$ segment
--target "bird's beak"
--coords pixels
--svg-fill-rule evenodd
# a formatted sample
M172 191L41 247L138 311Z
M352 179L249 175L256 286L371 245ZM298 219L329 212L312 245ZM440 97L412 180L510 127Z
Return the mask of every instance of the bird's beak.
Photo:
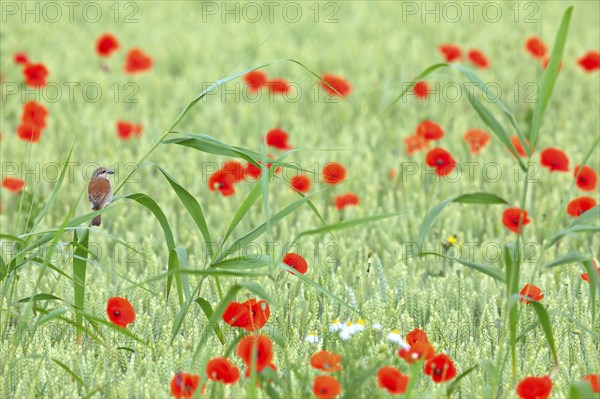
M109 174L113 174L116 173L112 170L108 170L107 174L108 173Z

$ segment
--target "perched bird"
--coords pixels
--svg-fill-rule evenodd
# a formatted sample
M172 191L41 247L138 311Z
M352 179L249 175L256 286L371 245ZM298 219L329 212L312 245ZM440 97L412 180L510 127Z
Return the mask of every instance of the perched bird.
M101 210L109 204L110 204L113 198L113 195L110 183L108 179L108 174L113 174L115 172L105 167L99 167L93 173L88 186L88 200L93 211ZM101 215L94 217L91 224L93 226L99 226L101 223Z

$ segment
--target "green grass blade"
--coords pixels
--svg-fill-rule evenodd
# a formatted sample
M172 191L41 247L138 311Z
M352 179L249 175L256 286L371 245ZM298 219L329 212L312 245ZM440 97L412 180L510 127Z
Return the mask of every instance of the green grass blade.
M370 320L364 316L361 312L348 304L332 293L304 275L297 272L296 270L281 262L278 262L278 266L282 269L288 271L293 274L297 277L303 282L310 286L317 291L322 293L344 307L358 314L363 318Z
M577 263L589 260L589 258L578 253L573 251L566 254L548 263L543 266L544 269L548 269L567 264L573 263Z
M464 84L462 84L463 91L466 95L468 100L472 107L477 113L482 121L487 125L498 138L509 150L518 162L523 171L527 171L526 167L513 145L505 128L485 106L481 102L474 94L469 92Z
M220 261L235 251L239 248L243 248L247 244L251 242L266 232L269 225L274 225L276 224L288 215L304 204L311 198L329 189L329 187L302 198L294 202L278 212L262 224L249 232L237 240L231 245L215 259L215 263Z
M192 297L190 295L185 301L181 307L173 322L172 330L172 334L170 342L171 346L176 337L179 333L183 324L188 311L192 301Z
M549 63L542 75L536 100L536 104L533 112L531 124L530 138L531 148L535 148L538 140L539 132L547 106L552 95L553 90L559 73L560 65L562 61L564 49L566 42L573 7L569 6L563 15L561 23L555 39Z
M36 294L32 296L20 299L15 302L18 303L22 303L39 301L44 300L46 301L51 300L58 300L63 301L63 299L51 294L45 293L39 293L41 294Z
M591 384L587 381L575 381L570 384L568 394L568 399L598 399L598 394L593 391Z
M53 203L62 185L67 171L69 167L69 163L76 141L72 145L66 160L63 165L61 169L59 177L52 192L50 196L46 201L43 208L37 216L32 226L31 231L35 231L41 221L48 211L48 210Z
M447 261L452 262L456 262L489 276L502 283L506 283L506 277L503 271L496 267L492 265L485 264L473 262L465 259L456 259L445 255L441 253L429 251L422 251L415 256L434 256L441 257Z
M512 374L514 378L516 371L516 363L517 359L516 352L519 316L519 308L517 307L519 295L519 289L520 267L521 262L517 246L513 245L505 245L503 252L503 257L506 273L507 291L506 308L509 318L509 341L511 352Z
M52 361L73 377L74 380L80 385L86 388L90 388L89 387L82 379L79 375L78 375L62 362L55 358L51 358Z
M553 357L554 369L557 369L559 364L557 351L552 329L552 325L547 311L545 307L541 303L534 301L530 301L529 306L533 306L533 310L534 309L545 336Z
M564 237L569 235L583 233L595 233L600 232L600 226L594 226L577 225L567 228L558 232L553 237L548 240L545 246L547 248L555 244L559 240Z
M238 147L231 146L222 142L207 134L203 134L172 132L180 135L177 137L163 140L162 144L176 144L191 148L205 153L243 159L248 162L258 165L258 160L261 159L260 153Z
M450 398L452 394L458 385L459 382L465 377L478 368L478 365L475 365L466 370L462 373L459 375L450 383L446 389L446 394L447 398Z
M206 316L208 321L210 321L214 313L213 309L210 303L203 298L198 297L195 301L202 309ZM212 326L215 333L221 344L225 345L225 339L222 331L218 323L214 323Z
M464 194L447 199L439 203L430 210L423 221L419 229L418 242L419 244L423 243L426 235L430 229L438 215L439 215L446 206L452 203L477 204L485 204L489 205L494 204L508 204L508 202L495 194L483 192L476 193Z
M436 70L442 68L449 66L449 64L445 63L438 63L428 67L419 74L413 81L409 83L395 99L388 105L384 111L386 114L396 103L400 101L405 94L420 80L424 78L429 75Z
M600 295L600 285L599 287L600 279L597 270L592 261L588 259L582 262L585 269L588 274L589 282L589 289L590 293L589 298L592 316L592 325L595 325L596 313L596 290Z
M189 193L186 189L176 182L174 178L160 166L156 164L152 164L162 173L190 215L197 226L205 241L207 247L207 251L210 257L212 257L214 251L210 234L203 211L201 206L194 196Z
M223 243L225 243L231 234L258 199L262 194L262 192L260 184L255 184L235 213L223 238Z
M302 232L297 235L293 242L296 242L300 238L307 235L311 235L322 234L358 226L376 221L398 216L399 216L403 213L400 212L391 213L371 216L344 221L323 226L315 229L307 230Z
M238 270L255 269L265 267L273 264L273 260L271 256L267 255L257 255L244 255L224 260L210 265L211 268Z
M74 298L74 306L82 311L84 310L86 274L87 268L88 247L89 239L89 231L84 229L80 239L76 229L74 235L73 242L77 244L73 253L78 256L73 258L73 276ZM77 326L80 327L77 331L78 342L81 338L81 328L83 324L83 318L80 313L76 313L76 317L75 321Z

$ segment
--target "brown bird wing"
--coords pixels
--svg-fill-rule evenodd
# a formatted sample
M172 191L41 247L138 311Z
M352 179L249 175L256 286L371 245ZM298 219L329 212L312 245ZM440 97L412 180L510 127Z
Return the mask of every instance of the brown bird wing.
M88 186L88 199L93 208L97 208L96 210L102 209L111 190L110 184L108 180L102 179L95 179L90 182Z

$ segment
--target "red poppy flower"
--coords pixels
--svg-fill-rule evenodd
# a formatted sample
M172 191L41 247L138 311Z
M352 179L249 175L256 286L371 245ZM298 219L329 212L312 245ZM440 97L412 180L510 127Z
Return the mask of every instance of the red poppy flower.
M171 392L174 397L178 399L191 399L193 396L199 384L200 379L198 374L189 374L182 372L177 372L171 381L170 386Z
M48 112L46 108L38 102L31 100L24 104L21 117L21 122L30 122L42 128L46 127L46 119Z
M132 305L127 299L120 297L113 297L108 300L106 309L109 320L113 323L123 328L126 328L128 324L132 323L135 319L135 313L134 309Z
M592 72L596 70L600 69L600 52L596 51L589 51L576 61L584 71L588 72Z
M311 186L311 181L307 176L301 175L296 175L291 178L290 183L291 187L296 190L302 193L305 193L309 191Z
M554 148L548 148L541 151L540 157L541 165L550 169L550 171L569 171L569 160L566 154L562 151L558 149Z
M292 148L292 147L288 145L287 140L288 142L289 137L288 133L281 129L276 128L269 130L266 134L265 141L267 145L273 147L277 148L281 150L288 150Z
M439 46L438 45L438 50L442 55L446 61L447 62L451 62L458 61L461 57L461 50L459 46L450 44L443 44Z
M24 79L27 86L34 88L40 88L46 85L46 79L49 74L48 69L44 65L40 63L36 64L30 63L24 64L23 73Z
M244 167L244 174L247 178L249 177L254 180L260 178L262 171L260 167L255 165L251 163L247 163Z
M465 134L462 139L470 145L470 152L473 154L479 154L481 151L487 144L491 139L491 135L483 130L477 129L469 129Z
M525 284L520 292L521 297L520 301L526 304L531 303L525 298L530 298L534 301L540 301L544 298L544 294L541 293L541 289L534 285L529 284Z
M444 135L444 132L440 125L432 121L428 120L424 120L419 123L416 130L416 135L420 136L429 141L433 141L441 139Z
M525 43L525 49L533 58L537 58L541 59L546 55L547 51L547 47L542 40L538 37L533 36L527 39Z
M222 315L223 320L228 324L234 327L240 327L245 329L248 331L255 331L262 328L267 322L270 316L270 308L267 302L263 300L258 301L253 298L243 303L231 302Z
M398 394L402 394L405 392L410 379L410 377L401 373L398 369L390 366L387 366L380 369L377 374L379 387L386 390L391 394L395 395Z
M427 149L429 145L427 140L423 136L416 134L404 138L404 142L405 146L407 155L411 155L415 152Z
M593 392L598 393L600 393L600 374L590 374L585 376L581 379L584 381L588 381L590 384Z
M477 67L483 69L487 68L491 65L490 64L488 60L484 54L479 50L473 49L475 50L470 50L468 53L468 57L471 63L472 63Z
M237 354L247 366L251 366L253 353L254 351L257 369L258 373L271 364L273 357L271 340L267 337L263 335L249 335L243 337L238 344L237 349Z
M359 204L359 198L356 194L352 193L347 193L342 195L336 196L335 200L336 208L337 210L341 210L349 206L355 206Z
M341 387L338 381L334 377L326 375L319 375L315 377L313 384L313 392L316 398L321 399L332 399L339 395L341 391Z
M211 359L207 364L206 369L207 378L211 380L220 382L224 384L234 384L239 380L240 376L240 372L239 368L232 364L227 358L221 357Z
M124 72L130 74L146 72L152 69L153 61L151 57L138 48L134 48L129 50L126 56L126 61L124 67Z
M251 92L255 92L261 89L262 85L263 87L267 81L267 76L263 71L259 70L255 70L245 74L243 78L245 82L249 88Z
M25 184L26 183L22 180L17 178L11 177L7 177L3 179L2 184L3 188L16 193L22 191L23 188Z
M27 64L29 61L27 54L24 52L17 52L19 53L15 53L13 57L14 62L20 64Z
M585 196L574 199L569 203L566 210L569 215L573 217L578 217L585 212L592 208L596 206L596 202L594 198Z
M435 351L432 345L428 342L416 342L409 347L401 347L398 352L399 357L403 358L407 362L410 364L422 360L427 361L431 359L435 356Z
M344 97L348 95L352 89L350 84L343 78L339 76L334 75L325 73L322 77L325 82L321 81L320 83L321 87L331 95L340 96Z
M456 369L453 362L450 357L445 354L439 354L431 359L425 364L424 369L425 374L429 375L435 383L445 382L453 379L456 375Z
M118 121L116 124L117 136L119 139L126 140L130 139L133 135L137 136L141 136L143 129L142 124L134 124L130 122L126 121Z
M244 168L241 163L236 161L232 160L224 163L221 169L227 173L230 177L231 181L234 183L244 180Z
M525 149L518 136L514 135L512 136L511 136L510 140L513 146L521 157L525 157L527 155Z
M517 385L516 390L519 397L523 399L545 399L549 397L552 389L552 383L551 379L547 375L542 377L528 377L524 379Z
M324 182L328 184L333 185L337 184L341 182L345 179L346 175L346 169L340 164L336 162L330 162L325 165L322 171L323 177Z
M505 227L512 232L517 234L522 231L522 227L530 223L531 220L528 218L528 214L526 210L522 210L516 207L512 207L514 208L509 208L504 211L503 214L502 222ZM521 226L518 225L521 223Z
M300 255L296 253L288 253L283 257L282 262L285 264L296 270L299 274L305 274L308 269L308 265L305 259Z
M574 171L574 176L576 176L576 183L577 187L584 191L592 191L596 188L597 182L597 176L594 170L587 165L580 169L579 164Z
M288 83L285 79L277 78L276 79L272 79L266 82L266 84L265 84L271 93L276 94L285 94L289 93L290 89L290 85Z
M341 355L334 353L329 352L325 350L322 350L312 355L310 361L312 367L326 372L333 372L342 370L341 363Z
M97 54L101 57L109 57L111 54L119 49L119 44L115 36L109 33L104 33L97 39L96 44L96 50Z
M583 273L582 275L581 273L581 278L585 281L589 283L590 283L589 273ZM600 279L600 267L597 268L598 276Z
M420 82L416 82L412 89L414 94L417 99L424 100L426 99L429 92L429 86L427 82L423 81L418 81Z
M445 176L452 172L455 168L457 163L456 162L449 152L441 148L437 147L429 151L426 157L426 162L428 166L435 168L435 173L439 176Z
M235 193L234 182L234 176L230 173L222 169L221 168L209 177L208 184L210 191L214 191L218 190L225 197L233 195Z
M419 342L424 343L429 343L429 342L428 338L424 330L419 329L415 329L413 330L407 334L406 339L406 343L411 346Z
M22 122L17 128L17 133L18 137L22 140L33 142L37 142L41 138L41 134L42 128L38 124L33 122L29 120L30 121Z

